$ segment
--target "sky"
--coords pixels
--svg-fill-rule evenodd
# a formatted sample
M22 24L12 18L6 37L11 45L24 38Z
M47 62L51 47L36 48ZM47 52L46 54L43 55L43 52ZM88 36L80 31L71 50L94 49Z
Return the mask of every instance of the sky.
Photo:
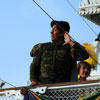
M38 43L42 43L46 42L51 41L50 32L51 31L50 22L52 21L36 4L31 0L0 0L0 78L5 81L17 87L22 86L26 86L29 79L29 77L30 65L33 59L34 58L30 57L30 52L33 46ZM97 37L85 23L81 18L73 9L68 3L67 0L37 0L35 1L55 20L59 20L68 21L70 24L71 29L69 33L71 37L75 40L80 43L84 43L86 42L90 43ZM100 27L89 21L85 19L86 21L97 34L100 32ZM70 0L70 1L74 8L78 11L79 3L82 0ZM11 86L6 84L4 87L13 87Z

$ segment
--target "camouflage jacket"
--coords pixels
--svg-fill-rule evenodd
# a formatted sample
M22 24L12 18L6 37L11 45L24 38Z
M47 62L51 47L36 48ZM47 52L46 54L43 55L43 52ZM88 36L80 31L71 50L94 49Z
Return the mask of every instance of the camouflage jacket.
M63 46L61 45L65 42L63 42L58 45L53 44L55 43L47 42L49 43L38 44L34 46L30 54L31 54L32 58L33 56L34 58L30 66L30 80L34 80L45 84L52 83L57 83L66 82L75 81L79 80L77 78L77 72L76 61L81 60L87 59L89 56L85 49L80 44L76 43L75 44L75 45L71 47L69 44L65 46Z

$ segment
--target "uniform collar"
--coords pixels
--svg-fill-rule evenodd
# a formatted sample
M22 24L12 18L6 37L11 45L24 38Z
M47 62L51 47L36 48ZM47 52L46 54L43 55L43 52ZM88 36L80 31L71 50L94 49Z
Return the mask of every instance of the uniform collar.
M61 45L66 41L62 41L58 43L56 42L51 42L55 45Z

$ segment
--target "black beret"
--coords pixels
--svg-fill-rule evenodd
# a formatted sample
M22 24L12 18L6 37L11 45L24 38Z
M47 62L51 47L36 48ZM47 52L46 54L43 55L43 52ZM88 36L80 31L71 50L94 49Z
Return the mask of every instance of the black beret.
M68 22L64 21L59 21L53 20L51 23L51 28L53 25L57 25L60 29L60 30L69 32L70 28L70 26Z

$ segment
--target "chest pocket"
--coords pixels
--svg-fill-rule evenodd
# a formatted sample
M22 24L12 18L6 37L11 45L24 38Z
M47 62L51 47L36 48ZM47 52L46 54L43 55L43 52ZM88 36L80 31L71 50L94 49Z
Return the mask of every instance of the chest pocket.
M53 51L47 50L44 52L43 51L42 58L42 63L47 64L53 64L54 58L54 51L52 50Z
M64 58L65 54L66 56L66 51L64 50L57 50L56 57L57 58L61 58L59 59Z
M43 63L48 64L63 64L65 62L67 57L69 56L69 52L66 52L69 50L65 51L67 50L62 47L56 48L58 47L52 47L54 48L50 48L44 51L42 55L42 62L43 60L42 65Z

